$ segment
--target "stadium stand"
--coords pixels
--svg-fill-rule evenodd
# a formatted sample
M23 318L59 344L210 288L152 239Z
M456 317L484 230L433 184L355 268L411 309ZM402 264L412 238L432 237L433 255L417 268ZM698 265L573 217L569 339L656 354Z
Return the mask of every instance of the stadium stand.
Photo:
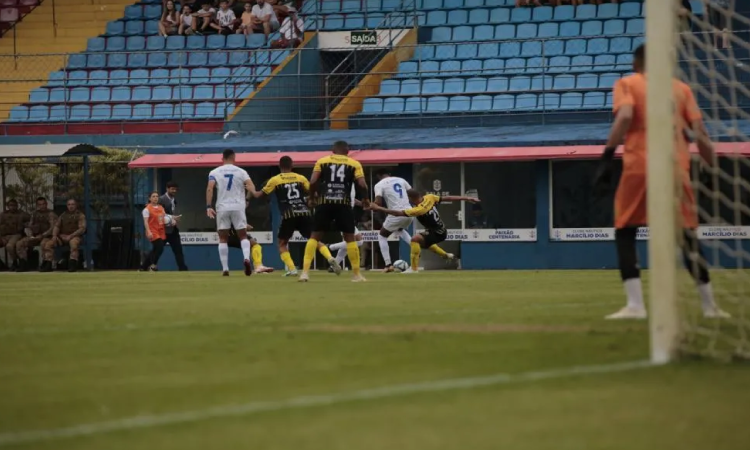
M39 4L41 0L0 0L0 38L18 22L19 22Z

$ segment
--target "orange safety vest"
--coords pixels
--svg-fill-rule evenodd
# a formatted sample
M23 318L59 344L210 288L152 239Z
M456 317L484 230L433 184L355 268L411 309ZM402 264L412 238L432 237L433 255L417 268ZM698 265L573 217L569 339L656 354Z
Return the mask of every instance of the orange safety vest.
M166 214L164 208L160 205L153 205L149 203L146 207L149 213L148 221L148 227L152 236L151 240L162 239L166 239L166 235L164 223L164 215Z

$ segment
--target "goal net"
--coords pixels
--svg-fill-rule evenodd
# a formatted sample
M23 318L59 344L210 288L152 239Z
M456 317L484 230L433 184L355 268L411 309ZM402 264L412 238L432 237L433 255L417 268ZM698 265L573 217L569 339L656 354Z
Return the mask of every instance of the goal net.
M665 169L667 164L674 166L676 160L658 162L659 156L649 152L649 196L652 321L652 359L663 362L677 358L702 357L725 360L750 358L750 137L750 20L748 16L750 0L694 0L690 2L691 10L684 9L685 1L645 1L647 28L647 64L649 76L648 130L664 128L665 123L658 118L660 113L670 114L672 99L662 102L660 96L671 96L671 88L664 89L664 80L669 74L689 84L694 93L718 156L718 163L711 170L695 154L691 179L696 197L700 225L697 234L711 277L711 284L717 305L733 317L727 319L705 318L695 282L684 269L681 251L686 245L678 210L681 202L679 184ZM649 148L660 148L660 142L673 148L671 132L654 137L649 130ZM665 28L664 19L671 9L671 25ZM668 236L671 232L672 242L666 244L656 241ZM701 264L692 248L693 265ZM669 38L664 28L675 30ZM654 212L670 210L658 216ZM652 107L653 99L661 103ZM663 180L665 173L672 179Z

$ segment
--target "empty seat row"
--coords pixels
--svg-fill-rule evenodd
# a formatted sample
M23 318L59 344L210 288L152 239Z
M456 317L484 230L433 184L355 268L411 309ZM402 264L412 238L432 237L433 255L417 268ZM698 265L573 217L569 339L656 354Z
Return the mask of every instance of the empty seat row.
M202 36L196 35L186 36L170 36L166 38L161 36L132 36L127 38L119 36L106 38L102 37L89 38L87 44L87 52L107 52L153 50L176 50L231 49L242 49L246 48L255 49L263 47L265 43L265 37L261 34L255 34L247 36L235 34L227 36L217 35Z
M386 15L379 13L363 14L356 13L347 15L333 14L318 19L321 24L320 29L329 31L340 30L356 30L368 28L399 28L413 25L413 17L405 13L394 13ZM305 23L305 29L309 30L316 29L316 21L314 17L308 17Z
M56 105L49 107L45 105L25 106L17 106L12 108L8 122L51 122L118 121L143 120L183 120L217 118L223 118L232 113L235 106L234 102L202 102L197 104L188 103L174 104L169 103L155 104L119 104L111 105L105 104L68 106L64 105Z
M541 7L530 9L517 8L473 9L434 10L422 14L420 18L420 25L433 26L479 24L528 23L552 23L556 21L585 20L598 19L635 18L641 16L641 5L637 3L626 3L621 6L613 3L600 4L597 10L596 5L581 5L574 11L572 7L564 8Z
M244 66L235 68L219 67L211 69L203 67L190 69L186 68L166 69L138 69L129 71L124 69L117 70L72 71L68 72L60 71L51 72L47 85L51 87L106 86L170 84L202 84L235 83L259 83L270 75L270 68L266 66Z
M407 95L427 95L477 93L521 92L551 90L578 90L611 89L616 81L622 76L618 73L607 73L601 74L588 73L579 75L565 74L554 76L547 75L503 77L473 77L468 79L458 78L449 78L444 80L439 78L396 80L384 80L381 84L379 95L384 96Z
M104 36L142 36L157 35L159 32L158 26L159 20L139 21L141 20L124 22L120 20L108 22L106 26Z
M33 104L44 103L70 103L127 102L131 101L136 102L186 100L219 100L241 98L247 97L253 90L253 84L220 84L215 86L211 85L187 86L169 86L165 85L152 87L148 86L138 86L133 88L126 86L108 87L104 86L91 89L87 87L65 88L41 88L35 89L30 93L29 103Z
M612 19L604 22L596 20L581 22L563 22L561 27L556 27L557 24L543 24L539 26L532 23L527 23L516 26L511 24L470 26L468 25L452 27L437 27L432 30L431 42L470 41L520 39L533 39L539 37L548 37L599 36L642 35L644 31L644 19L636 19L625 20L617 19Z
M301 14L326 14L343 12L348 13L379 11L388 12L396 10L400 10L411 11L415 9L415 5L414 0L312 0L308 0L302 5ZM510 6L514 2L510 0L485 0L494 4L489 6ZM442 4L442 0L430 0L423 3L427 5L433 2ZM417 10L422 8L417 5ZM476 6L486 6L484 4ZM464 7L463 3L460 7Z
M573 56L586 54L591 56L610 53L629 53L644 42L643 37L618 37L610 38L566 39L535 40L523 42L518 41L452 44L420 45L415 50L412 61L466 59L481 59L501 57L530 56L551 56L564 55Z
M472 60L423 61L419 64L413 61L399 63L399 71L394 77L399 78L411 78L421 76L468 76L502 74L529 73L592 72L628 71L632 69L632 54L611 55L607 54L594 57L589 55L568 56L540 57L523 58L519 57L505 59L497 58L482 60L476 59Z
M251 55L246 52L228 52L220 51L208 52L204 51L182 52L158 52L118 53L75 54L70 56L67 67L71 69L99 69L134 68L187 67L204 67L252 65L267 65L280 63L277 58L265 60L266 54L260 55ZM276 53L270 56L277 57L281 55Z
M160 19L162 14L162 7L158 4L151 4L147 5L130 5L125 7L124 16L125 20L157 19Z
M483 112L492 111L503 112L520 111L589 110L600 110L612 107L612 93L606 94L602 92L590 92L586 93L570 92L562 94L552 93L537 94L529 93L514 95L510 94L444 97L440 96L426 98L418 97L366 98L363 104L362 114L417 114L422 113L431 114L451 112Z

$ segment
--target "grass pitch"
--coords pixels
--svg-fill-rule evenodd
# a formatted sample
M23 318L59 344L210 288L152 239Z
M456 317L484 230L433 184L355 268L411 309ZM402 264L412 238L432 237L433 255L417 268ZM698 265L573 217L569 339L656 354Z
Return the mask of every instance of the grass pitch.
M616 272L425 272L415 276L369 274L367 284L351 284L347 278L315 272L307 285L274 274L247 278L238 273L224 279L217 273L155 273L3 274L0 278L0 448L67 449L308 449L312 450L457 449L709 449L750 449L750 367L700 363L591 374L565 375L569 368L645 360L647 356L647 322L606 322L601 318L622 305L622 293ZM477 386L466 378L494 377L495 382Z

